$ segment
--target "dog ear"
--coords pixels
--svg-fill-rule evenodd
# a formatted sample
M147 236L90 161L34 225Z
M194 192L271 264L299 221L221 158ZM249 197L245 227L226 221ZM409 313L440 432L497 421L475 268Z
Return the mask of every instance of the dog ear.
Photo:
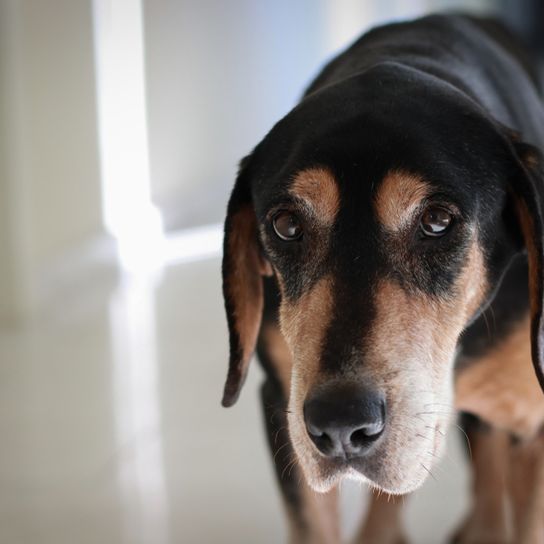
M251 194L250 157L246 157L241 163L237 179L229 201L224 230L224 238L222 272L223 280L223 292L229 332L230 352L229 367L222 402L225 407L231 406L236 402L246 377L249 363L255 349L263 311L263 287L262 276L271 274L270 266L263 256L258 242L257 221Z
M513 194L516 214L528 256L529 276L529 287L531 322L531 343L532 359L540 385L544 391L544 329L543 308L544 286L544 270L543 266L544 256L544 164L541 153L536 147L522 142L515 136L510 139L516 159L517 171L510 183L510 188Z

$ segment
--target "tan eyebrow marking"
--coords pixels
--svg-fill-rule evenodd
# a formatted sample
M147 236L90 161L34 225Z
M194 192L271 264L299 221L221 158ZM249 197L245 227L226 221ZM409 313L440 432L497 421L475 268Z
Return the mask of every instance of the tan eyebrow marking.
M376 213L381 224L388 230L394 232L402 230L410 220L423 199L429 194L429 186L418 176L398 170L388 173L381 183L374 200Z
M301 171L297 174L288 192L294 196L302 199L315 211L318 218L328 224L332 224L334 221L339 209L340 201L338 186L335 178L329 170L322 168L312 168Z

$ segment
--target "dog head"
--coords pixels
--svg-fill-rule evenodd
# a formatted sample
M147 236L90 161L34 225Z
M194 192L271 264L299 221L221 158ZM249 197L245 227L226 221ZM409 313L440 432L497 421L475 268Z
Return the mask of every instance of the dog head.
M439 454L452 409L454 359L460 335L490 302L513 256L526 249L529 255L533 356L538 379L544 384L541 350L542 264L541 166L538 151L522 142L461 93L435 79L398 67L382 66L310 94L271 131L243 163L227 209L223 265L224 291L230 334L230 364L223 402L227 406L236 402L257 338L263 306L262 275L273 274L281 291L280 328L292 354L288 420L291 440L308 482L315 490L327 490L344 476L362 479L390 493L406 493L421 485ZM395 100L386 89L395 89Z

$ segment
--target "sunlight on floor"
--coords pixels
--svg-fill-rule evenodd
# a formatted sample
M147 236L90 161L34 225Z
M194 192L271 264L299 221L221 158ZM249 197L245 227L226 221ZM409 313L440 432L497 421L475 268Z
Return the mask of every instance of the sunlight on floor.
M154 300L154 287L152 279L132 278L118 287L111 299L109 307L113 357L113 378L118 449L122 450L133 444L131 460L119 469L119 485L124 496L125 514L125 533L136 538L139 534L146 541L159 543L168 542L168 504L166 495L158 379L158 362ZM137 436L145 436L148 440L132 442Z

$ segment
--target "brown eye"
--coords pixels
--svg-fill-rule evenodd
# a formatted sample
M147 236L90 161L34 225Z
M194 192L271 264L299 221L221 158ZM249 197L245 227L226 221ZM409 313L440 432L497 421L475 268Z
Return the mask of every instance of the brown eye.
M428 207L423 214L420 221L420 228L426 236L435 237L443 236L452 222L453 218L452 214L443 208L435 206Z
M285 210L283 211L278 211L273 218L273 228L278 237L286 241L292 241L302 237L302 228L296 215Z

